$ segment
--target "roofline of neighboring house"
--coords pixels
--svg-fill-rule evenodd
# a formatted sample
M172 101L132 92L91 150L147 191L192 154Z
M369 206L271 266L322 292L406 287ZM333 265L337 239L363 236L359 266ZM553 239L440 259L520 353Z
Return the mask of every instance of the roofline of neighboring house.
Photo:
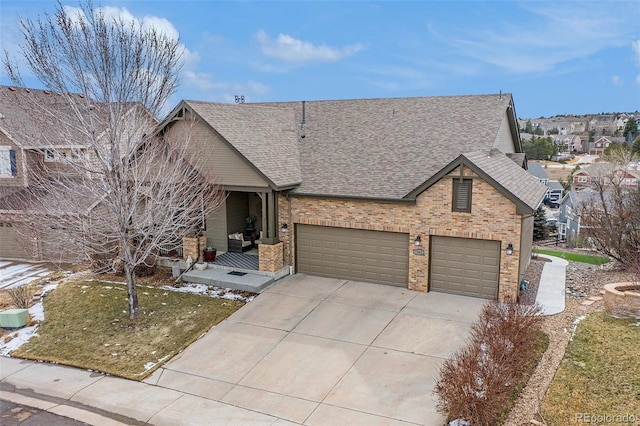
M516 144L516 152L523 152L522 146L522 142L520 136L518 124L518 120L516 115L514 103L512 95L510 101L507 107L507 114L509 122L511 132L513 140Z
M49 147L56 149L81 149L89 147L86 145L50 145L34 146L28 145L30 146L24 146L23 149L26 150L38 150L49 149Z
M534 210L499 183L492 177L486 173L463 155L465 154L460 155L418 187L405 196L405 198L414 199L423 192L457 168L461 166L465 166L469 168L481 178L486 181L503 195L516 204L516 213L520 215L525 215L532 214L542 202L544 197L540 199Z
M280 191L298 186L301 182L290 183L286 185L277 185L269 178L265 174L243 155L206 120L202 117L183 99L158 126L155 134L160 135L167 126L173 122L178 120L174 120L175 115L183 108L188 110L193 114L216 135L240 158L253 170L266 181L271 188L276 191Z

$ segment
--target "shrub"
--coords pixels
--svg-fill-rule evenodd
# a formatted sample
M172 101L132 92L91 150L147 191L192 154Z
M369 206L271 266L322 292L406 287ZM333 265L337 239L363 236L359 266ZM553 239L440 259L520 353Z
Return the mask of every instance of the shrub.
M12 304L21 309L28 309L33 297L33 292L28 286L24 285L25 286L21 286L8 289L7 291L12 302Z
M495 425L505 410L513 400L513 396L527 372L532 356L538 347L541 319L539 305L499 304L495 302L485 305L477 322L472 325L468 344L443 363L434 391L439 396L438 409L448 416L448 420L463 419L475 426Z

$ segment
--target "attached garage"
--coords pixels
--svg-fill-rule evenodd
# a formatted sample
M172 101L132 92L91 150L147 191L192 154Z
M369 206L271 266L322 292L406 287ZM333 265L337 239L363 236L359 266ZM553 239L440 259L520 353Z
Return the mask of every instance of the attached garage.
M14 222L4 221L0 221L0 258L33 259L37 251L36 249L37 245L35 240L24 235L24 230L20 233L19 226Z
M297 271L303 273L351 280L364 281L406 287L408 283L409 240L409 234L344 228L317 226L299 224L296 228Z
M497 241L436 236L432 236L430 243L430 283L429 290L490 299L497 299L498 295L500 267L500 253L501 243Z

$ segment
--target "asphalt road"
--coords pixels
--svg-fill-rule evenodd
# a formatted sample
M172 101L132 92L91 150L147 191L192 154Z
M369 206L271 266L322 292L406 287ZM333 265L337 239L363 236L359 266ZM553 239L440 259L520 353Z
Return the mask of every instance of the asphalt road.
M51 426L73 426L88 425L88 424L70 419L66 417L56 415L36 408L30 407L0 399L0 424L4 426L40 426L44 425Z

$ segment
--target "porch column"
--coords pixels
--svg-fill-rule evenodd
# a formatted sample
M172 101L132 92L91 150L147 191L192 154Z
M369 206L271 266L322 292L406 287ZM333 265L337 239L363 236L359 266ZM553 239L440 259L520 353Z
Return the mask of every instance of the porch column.
M278 215L276 197L277 199L277 192L273 191L262 193L263 211L263 224L264 236L263 243L272 245L279 243L278 222Z

